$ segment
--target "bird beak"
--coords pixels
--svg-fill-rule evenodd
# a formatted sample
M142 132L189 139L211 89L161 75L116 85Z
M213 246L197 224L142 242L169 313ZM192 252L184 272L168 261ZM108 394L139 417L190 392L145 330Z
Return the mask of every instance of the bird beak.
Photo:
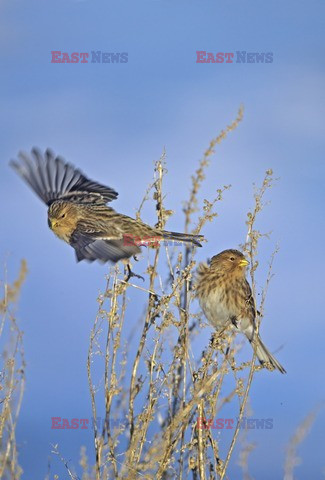
M239 266L242 267L246 267L249 263L246 259L242 259L239 263Z
M56 221L50 219L49 217L48 219L48 224L49 228L53 230L53 228L55 228L57 224L57 222L54 222Z

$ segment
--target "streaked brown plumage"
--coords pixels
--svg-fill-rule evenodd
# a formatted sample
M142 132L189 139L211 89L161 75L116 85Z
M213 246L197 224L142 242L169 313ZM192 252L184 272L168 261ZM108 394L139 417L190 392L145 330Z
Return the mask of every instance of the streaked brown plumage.
M256 347L256 355L261 364L268 363L273 369L277 369L282 373L287 373L282 366L268 350L261 340L260 336L254 333L255 329L256 310L255 303L250 286L245 276L248 263L243 254L237 250L230 249L222 252L212 258L210 264L201 263L198 268L197 273L196 293L203 311L211 325L215 327L217 331L221 330L228 325L232 325L234 330L245 334L253 347Z
M167 239L189 243L199 246L203 236L170 232L151 227L140 221L118 213L105 204L115 199L119 196L116 191L89 179L77 169L59 157L55 157L48 148L43 156L35 147L32 151L32 159L25 153L19 153L20 162L11 160L11 165L36 193L48 206L48 225L58 237L71 245L75 250L78 261L85 259L89 261L98 260L102 262L110 261L114 263L122 259L126 259L140 252L139 244L155 243Z

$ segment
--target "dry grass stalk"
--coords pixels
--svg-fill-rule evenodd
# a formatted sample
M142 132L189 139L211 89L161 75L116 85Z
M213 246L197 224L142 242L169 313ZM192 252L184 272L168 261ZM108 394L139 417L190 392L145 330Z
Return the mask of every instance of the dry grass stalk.
M289 443L287 447L287 452L285 461L284 472L284 480L294 480L294 468L301 464L301 458L297 454L297 449L299 445L303 442L305 438L308 434L320 410L319 406L309 413L297 428Z
M16 440L16 427L22 403L25 386L25 360L23 342L23 334L17 322L15 314L15 305L27 273L27 266L25 261L22 261L18 277L11 286L5 278L3 285L3 297L0 301L1 324L0 331L1 350L2 354L1 362L0 383L1 399L0 404L1 408L0 415L0 478L4 478L12 480L19 480L23 472L18 461L18 454Z

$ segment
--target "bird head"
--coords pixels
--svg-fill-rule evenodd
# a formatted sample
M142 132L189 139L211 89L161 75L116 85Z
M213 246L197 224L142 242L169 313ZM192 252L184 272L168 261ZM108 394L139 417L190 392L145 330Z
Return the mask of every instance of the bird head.
M64 202L53 202L49 208L48 213L48 225L53 231L57 235L65 240L67 240L76 228L76 224L78 219L76 208L73 204Z
M245 257L240 251L233 249L228 249L230 250L225 250L211 258L210 268L217 270L221 272L231 272L236 273L240 275L245 275L246 268L249 263Z

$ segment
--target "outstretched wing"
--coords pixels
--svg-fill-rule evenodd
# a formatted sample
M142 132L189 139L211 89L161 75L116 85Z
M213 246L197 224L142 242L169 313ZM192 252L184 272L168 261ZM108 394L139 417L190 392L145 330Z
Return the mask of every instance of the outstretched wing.
M30 155L20 152L18 156L20 161L15 160L11 160L10 164L16 171L29 185L40 198L49 206L53 202L59 199L63 199L77 203L90 203L105 204L117 198L118 194L114 189L100 184L87 178L83 173L72 165L66 162L59 156L55 156L51 150L47 149L44 155L37 148L33 148Z
M135 245L127 245L124 240L109 240L95 239L90 236L81 233L75 232L70 239L70 245L75 249L77 261L86 260L91 262L97 260L103 263L108 262L115 263L122 259L126 259L141 252L140 248Z

